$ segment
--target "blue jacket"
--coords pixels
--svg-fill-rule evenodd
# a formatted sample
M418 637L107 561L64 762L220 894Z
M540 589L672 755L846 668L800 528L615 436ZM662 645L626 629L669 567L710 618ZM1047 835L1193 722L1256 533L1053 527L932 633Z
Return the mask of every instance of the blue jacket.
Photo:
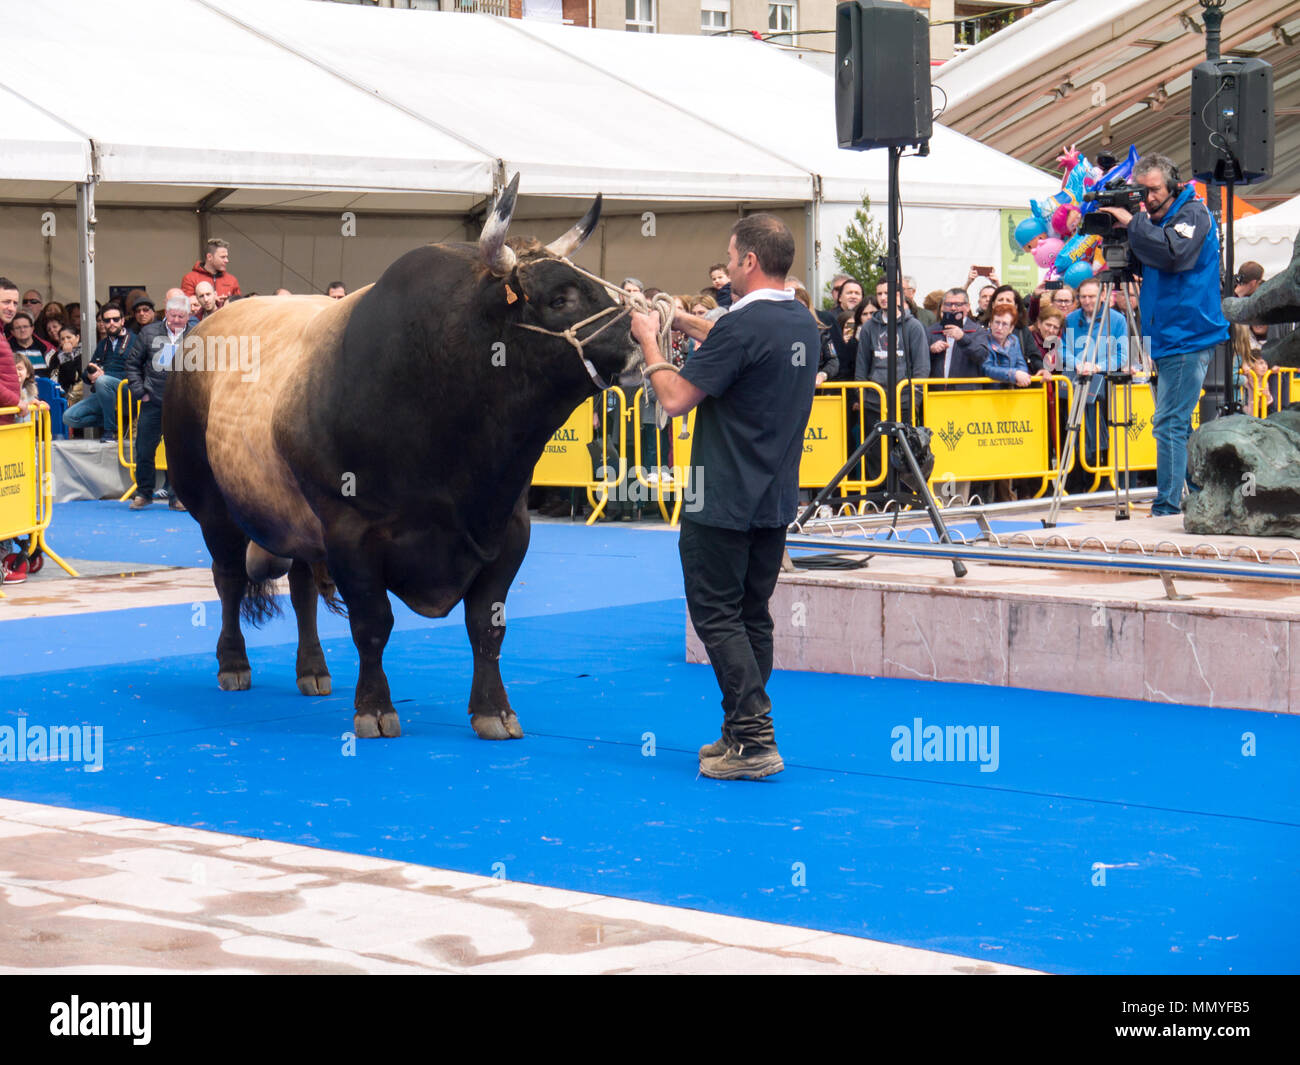
M1029 372L1028 364L1020 348L1019 341L1014 333L1008 336L1005 348L999 347L991 332L984 330L981 339L985 357L982 366L984 375L1002 383L1012 384L1015 371Z
M1221 309L1219 243L1216 226L1205 205L1195 199L1195 188L1190 184L1179 194L1160 223L1143 213L1135 214L1128 227L1129 241L1135 260L1142 266L1141 314L1144 336L1149 338L1152 359L1210 348L1229 339L1229 327Z
M1094 323L1093 330L1096 345L1089 360L1101 366L1104 371L1117 371L1128 364L1128 330L1125 315L1113 308L1108 308L1106 317L1100 326ZM1067 316L1062 346L1064 371L1077 381L1076 364L1084 359L1087 344L1089 321L1081 309L1076 309ZM1096 402L1099 398L1103 379L1100 374L1095 374L1089 388L1089 402Z

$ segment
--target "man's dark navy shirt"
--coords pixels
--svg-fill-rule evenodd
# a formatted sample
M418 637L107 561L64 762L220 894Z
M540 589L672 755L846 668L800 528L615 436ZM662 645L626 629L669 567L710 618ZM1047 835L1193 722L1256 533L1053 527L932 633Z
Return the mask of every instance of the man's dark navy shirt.
M784 527L795 519L798 502L798 472L815 386L820 346L816 321L804 306L791 298L745 299L718 320L681 372L681 376L708 395L697 407L691 457L691 497L701 499L702 509L684 517L699 524L735 530Z

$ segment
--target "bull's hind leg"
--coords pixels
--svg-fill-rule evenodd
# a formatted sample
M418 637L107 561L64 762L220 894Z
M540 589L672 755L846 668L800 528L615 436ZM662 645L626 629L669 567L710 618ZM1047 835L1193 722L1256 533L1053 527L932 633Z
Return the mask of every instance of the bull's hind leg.
M302 695L322 696L331 694L331 678L318 637L317 622L317 606L318 594L316 582L310 566L301 560L294 560L289 572L290 594L298 625L297 684Z
M209 512L198 515L205 542L213 559L212 568L214 584L221 602L222 622L216 649L219 688L226 691L247 690L251 684L251 670L240 626L241 605L249 584L245 566L246 537L224 513Z
M393 616L385 584L374 556L358 550L349 552L329 551L328 569L347 608L352 635L359 654L360 665L355 697L354 732L358 738L397 737L401 735L399 718L392 704L389 686L382 667L382 655L393 626Z
M505 599L528 548L530 529L525 501L522 497L511 518L501 553L493 563L483 569L468 590L464 598L466 626L474 658L473 676L469 704L472 728L480 738L498 740L523 738L523 731L509 702L500 673L499 665L500 653L505 633Z

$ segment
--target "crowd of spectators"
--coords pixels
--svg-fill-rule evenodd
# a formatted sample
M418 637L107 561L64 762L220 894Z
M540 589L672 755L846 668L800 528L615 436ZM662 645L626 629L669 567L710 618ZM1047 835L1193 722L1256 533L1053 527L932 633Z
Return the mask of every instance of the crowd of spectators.
M894 365L897 381L955 381L950 390L998 387L1023 388L1067 380L1086 393L1086 407L1075 451L1094 470L1108 462L1109 428L1104 375L1149 365L1128 346L1128 315L1140 323L1140 280L1110 289L1108 308L1097 308L1103 286L1096 280L1084 281L1077 290L1059 283L1041 283L1028 291L1001 282L991 271L971 266L963 284L932 291L920 298L914 276L902 277ZM867 292L859 279L840 273L831 279L826 307L817 307L799 278L789 277L785 285L817 320L821 342L818 382L873 382L885 389L888 373L885 283ZM1237 357L1236 383L1242 404L1276 403L1276 396L1257 400L1259 382L1270 367L1267 347L1281 331L1279 327L1235 327L1233 342ZM672 467L672 442L664 426L654 426L654 390L647 385L640 417L641 461L652 485ZM726 313L731 297L725 264L715 263L708 270L709 284L696 294L673 297L679 307L711 319ZM881 416L877 392L864 389L861 402L850 392L848 425L851 451ZM987 501L1006 501L1038 490L1038 477L1017 482L957 483L959 495L979 494ZM1064 387L1048 387L1050 460L1060 459L1069 415ZM1249 295L1264 277L1258 264L1246 263L1238 273L1237 295ZM902 409L890 415L908 422L919 412L919 389L902 389ZM593 444L593 468L618 466L610 443ZM1093 477L1077 460L1067 482L1070 491L1083 490ZM618 382L629 399L644 385L633 370ZM693 343L674 333L674 359L681 365ZM660 291L628 276L622 287L651 296ZM570 513L568 492L543 512ZM878 474L879 452L868 455L867 477ZM633 508L611 505L614 517ZM607 403L607 420L617 406Z
M24 289L0 276L0 408L18 408L16 414L0 415L0 425L29 420L41 401L39 380L49 380L47 387L67 404L62 417L70 435L95 433L101 444L116 444L118 433L118 389L125 380L136 407L137 491L130 509L141 510L157 500L166 500L173 509L184 510L166 482L155 490L154 454L161 436L161 413L165 395L166 367L187 331L229 303L257 293L243 293L236 275L231 272L229 243L215 238L207 241L202 255L165 296L161 310L145 289L135 289L97 305L94 319L95 343L89 362L82 366L82 308L79 302L46 301L40 288ZM0 562L6 583L25 581L29 567L26 545L17 541L0 542ZM348 294L343 281L329 283L324 294L338 300ZM274 295L292 295L281 287Z

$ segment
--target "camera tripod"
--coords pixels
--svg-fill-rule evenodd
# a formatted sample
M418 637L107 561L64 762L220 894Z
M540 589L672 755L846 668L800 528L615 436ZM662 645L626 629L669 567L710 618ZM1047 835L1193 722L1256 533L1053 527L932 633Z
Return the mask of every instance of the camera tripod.
M1109 318L1111 297L1119 284L1125 296L1123 312L1126 324L1126 354L1124 367L1102 373L1111 399L1122 400L1122 420L1107 418L1111 428L1122 428L1122 464L1118 455L1112 456L1116 520L1128 520L1131 515L1129 456L1129 430L1132 424L1132 376L1135 364L1146 372L1150 372L1150 364L1132 308L1134 274L1125 269L1107 269L1097 275L1100 286L1094 311L1089 319L1084 351L1075 363L1095 363L1104 334L1108 343L1114 340L1103 327ZM1046 529L1056 526L1067 476L1073 464L1079 436L1089 403L1089 395L1092 390L1091 375L1081 379L1073 399L1059 457L1059 471L1055 482L1049 516L1041 522ZM1102 440L1099 426L1096 450L1100 455ZM1108 404L1115 414L1121 413L1114 402Z

